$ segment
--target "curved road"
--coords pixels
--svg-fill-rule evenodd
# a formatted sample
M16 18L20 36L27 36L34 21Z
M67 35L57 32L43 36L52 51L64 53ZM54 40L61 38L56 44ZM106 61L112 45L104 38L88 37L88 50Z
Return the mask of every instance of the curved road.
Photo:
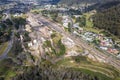
M11 49L13 44L14 30L12 33L11 39L8 43L8 45L6 49L0 57L0 60L4 59L8 56L7 55ZM8 10L6 13L4 13L6 16L7 17L3 20L9 19L10 19L10 20L13 24L14 26L14 23L11 19L9 12ZM6 26L7 26L7 25L6 24Z
M7 55L11 49L12 48L13 40L10 40L6 49L2 55L0 56L0 60L4 59L8 56Z

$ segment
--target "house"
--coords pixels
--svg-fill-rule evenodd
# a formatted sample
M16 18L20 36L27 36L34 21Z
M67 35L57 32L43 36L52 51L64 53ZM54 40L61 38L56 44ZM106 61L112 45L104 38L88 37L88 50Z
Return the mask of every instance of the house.
M95 33L89 32L85 32L82 36L82 38L86 40L87 41L91 42L95 39L97 35Z
M100 49L108 51L107 50L109 49L107 47L101 46L100 45Z
M120 53L117 57L120 59Z
M113 43L111 39L103 39L105 40L100 40L100 45L103 46L112 47L113 46L112 43Z
M93 40L93 38L91 37L87 38L86 37L86 41L92 42Z
M100 40L103 40L104 38L103 34L100 34L96 37Z
M81 27L78 28L78 33L83 33L84 29Z
M13 17L18 17L23 15L19 13L17 13L13 15L15 16Z
M33 39L33 43L36 44L37 42L36 38L34 41Z
M71 22L68 18L70 17L66 16L63 16L63 21L62 19L63 25L64 27L68 28L70 22L71 24Z
M28 45L28 47L32 47L33 46L32 42L29 42Z
M76 31L75 31L72 33L80 36L80 34Z
M82 15L74 15L76 19L77 18L82 17Z
M68 28L68 24L70 23L65 23L64 21L63 26L66 28Z
M79 28L79 23L75 23L74 25L73 23L73 28Z
M120 52L116 49L114 48L110 48L106 51L110 53L118 54Z
M53 5L45 5L45 9L50 9L52 6Z

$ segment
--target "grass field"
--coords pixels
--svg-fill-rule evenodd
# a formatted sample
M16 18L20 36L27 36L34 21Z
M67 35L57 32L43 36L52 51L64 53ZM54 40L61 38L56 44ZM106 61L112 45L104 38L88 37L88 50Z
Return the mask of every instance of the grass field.
M8 45L8 42L4 42L6 43L2 43L0 46L0 56L3 54Z
M88 27L83 27L85 31L93 32L97 34L101 33L103 30L97 29L98 28Z
M95 62L94 62L90 60L85 57L80 56L78 57L77 58L77 59L74 57L65 58L57 63L57 66L65 67L74 68L86 73L89 74L96 76L98 76L99 78L103 78L100 80L119 80L120 76L120 71L119 73L116 69L109 65L101 63Z
M10 78L16 75L16 73L13 69L15 68L13 67L10 59L3 59L5 60L1 60L0 63L1 64L3 65L0 65L0 78L5 77L5 79L3 80L10 80Z
M90 19L90 17L94 14L89 13L85 13L84 15L86 18L86 26L89 27L93 27L93 23Z

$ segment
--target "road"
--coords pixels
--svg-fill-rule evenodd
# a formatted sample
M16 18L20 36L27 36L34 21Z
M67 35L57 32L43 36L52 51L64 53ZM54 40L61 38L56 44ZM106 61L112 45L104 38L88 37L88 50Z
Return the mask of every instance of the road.
M8 45L6 49L0 57L0 60L4 59L8 56L7 55L11 49L13 44L13 40L11 39L8 43Z
M2 60L6 58L7 56L7 55L11 49L13 44L14 31L14 29L11 36L11 39L8 43L8 45L6 49L0 57L0 60ZM14 25L15 25L10 16L9 11L9 10L5 13L4 13L6 16L4 20L9 19L13 24ZM8 26L7 24L6 26Z
M43 17L39 15L34 15L30 13L28 14L31 16L33 17L31 18L36 18L34 19L41 22L46 26L47 26L56 31L67 37L71 38L75 43L76 45L81 47L81 46L85 49L89 51L91 55L95 56L95 57L100 59L104 61L106 63L113 66L119 70L120 70L120 60L119 60L115 57L111 55L108 55L108 53L105 53L101 52L93 47L94 46L87 45L89 44L84 41L79 37L77 37L64 31L64 30L61 26L60 24L54 22Z

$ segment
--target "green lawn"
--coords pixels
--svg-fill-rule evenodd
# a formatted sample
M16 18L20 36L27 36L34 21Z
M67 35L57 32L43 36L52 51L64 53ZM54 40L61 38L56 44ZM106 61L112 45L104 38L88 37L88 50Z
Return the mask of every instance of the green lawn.
M94 14L89 13L85 13L84 15L86 19L86 26L89 27L93 27L93 23L90 19L90 17Z
M103 30L97 29L98 28L88 27L83 27L84 30L87 31L93 32L97 34L101 33Z

